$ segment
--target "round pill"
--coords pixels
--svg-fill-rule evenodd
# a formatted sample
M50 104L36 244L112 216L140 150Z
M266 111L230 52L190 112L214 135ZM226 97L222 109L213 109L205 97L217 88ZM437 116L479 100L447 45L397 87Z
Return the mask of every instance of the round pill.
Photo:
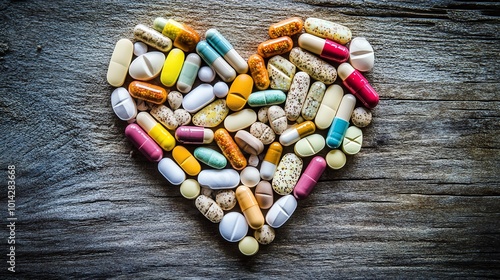
M220 81L216 83L215 84L213 87L213 91L216 97L221 98L223 98L227 96L229 89L228 85L224 82Z
M247 161L249 163L247 164L254 167L258 166L259 162L259 157L256 155L250 155Z
M200 186L198 182L196 180L192 179L187 179L181 184L180 188L180 192L182 196L188 199L193 199L197 197L200 193Z
M174 115L176 119L179 126L184 125L188 125L191 121L191 115L186 110L182 109L178 109L174 111Z
M230 242L237 242L244 238L247 234L248 230L248 226L247 222L245 218L242 213L236 212L229 212L223 217L219 225L219 231L222 237L226 240Z
M258 120L263 123L267 123L268 121L268 111L269 107L263 107L259 109L258 114Z
M207 66L203 66L199 69L198 74L198 78L203 82L208 83L212 82L215 78L215 72L211 67Z
M270 226L266 224L259 229L255 230L254 235L255 239L261 244L266 245L271 243L275 238L275 229Z
M236 199L235 192L232 190L221 190L217 192L216 197L216 201L219 206L224 210L231 210L235 206L237 201Z
M170 91L167 97L168 104L169 104L171 109L174 110L178 109L181 105L182 104L183 96L180 92L176 91Z
M133 51L134 55L139 56L144 54L147 53L148 49L147 45L145 43L141 42L136 42L135 44L134 42Z
M333 169L339 169L343 167L345 165L346 161L346 156L341 150L335 149L336 150L331 150L326 156L326 160L329 167Z
M257 253L259 249L259 244L255 238L251 236L246 236L239 242L238 247L241 253L247 256L251 256Z
M371 111L364 107L358 107L353 110L351 117L351 120L354 125L361 128L367 126L371 123L372 119L372 115Z
M259 183L260 179L260 173L258 169L252 166L247 166L241 171L240 175L242 184L249 187L254 187Z
M372 47L368 41L363 37L357 37L353 38L349 45L350 56L349 61L354 68L364 72L369 71L373 68L375 59L374 55L374 51Z

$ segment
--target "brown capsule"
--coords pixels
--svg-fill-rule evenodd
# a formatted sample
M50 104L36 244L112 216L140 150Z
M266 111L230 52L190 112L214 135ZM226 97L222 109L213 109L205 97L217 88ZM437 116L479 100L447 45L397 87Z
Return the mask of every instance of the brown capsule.
M276 38L284 36L291 36L296 34L302 31L304 23L302 19L298 17L292 17L271 25L268 32L270 37L272 38Z
M167 91L162 87L151 84L144 82L134 81L129 84L128 90L131 96L135 98L141 99L149 102L157 104L161 104L165 102L167 98Z
M290 51L293 47L293 42L291 38L287 36L277 38L268 40L259 44L257 52L258 52L258 54L265 58L271 57L277 55L283 54Z
M214 139L217 144L221 150L223 154L228 160L234 169L241 170L247 166L247 161L240 149L231 136L227 130L223 128L220 128L214 132Z
M255 84L256 88L260 90L264 90L268 88L270 83L268 72L266 66L264 59L260 55L256 54L252 54L248 59L248 65L253 79Z

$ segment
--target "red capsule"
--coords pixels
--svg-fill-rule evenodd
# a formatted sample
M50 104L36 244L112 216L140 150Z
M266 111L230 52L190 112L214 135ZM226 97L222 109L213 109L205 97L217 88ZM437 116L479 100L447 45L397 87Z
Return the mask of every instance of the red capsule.
M355 69L348 63L342 63L338 68L338 75L343 81L344 86L359 100L368 108L371 109L377 105L379 101L379 97L378 93L374 90L367 80L359 71Z
M328 39L323 39L319 37L310 34L304 33L299 37L298 42L299 46L304 49L316 54L323 58L333 61L337 63L341 63L345 62L349 59L350 53L348 48L340 44Z

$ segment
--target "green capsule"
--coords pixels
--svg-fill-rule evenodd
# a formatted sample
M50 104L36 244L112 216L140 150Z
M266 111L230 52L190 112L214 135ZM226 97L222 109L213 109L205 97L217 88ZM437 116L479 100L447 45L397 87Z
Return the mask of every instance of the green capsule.
M286 95L283 91L279 90L265 90L263 91L254 92L249 96L248 101L249 106L254 107L258 107L271 105L275 105L283 103L286 99Z
M194 157L200 161L201 162L213 168L218 169L223 169L227 164L227 160L224 155L212 149L204 147L199 147L194 150Z

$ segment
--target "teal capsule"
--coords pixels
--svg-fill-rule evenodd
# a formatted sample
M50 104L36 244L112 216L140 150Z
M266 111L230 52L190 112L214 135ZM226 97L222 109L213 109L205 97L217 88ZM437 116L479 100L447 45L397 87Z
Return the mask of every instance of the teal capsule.
M286 94L283 91L279 90L263 90L265 91L260 91L252 93L249 97L247 103L248 101L249 106L254 107L258 107L272 105L277 105L285 102L286 98Z
M212 149L204 147L199 147L194 150L194 157L200 161L201 162L213 168L218 169L223 169L227 164L227 160L224 155Z
M180 92L184 93L188 93L191 89L195 81L198 74L198 71L201 65L201 58L195 53L190 53L185 60L177 82L177 88Z

